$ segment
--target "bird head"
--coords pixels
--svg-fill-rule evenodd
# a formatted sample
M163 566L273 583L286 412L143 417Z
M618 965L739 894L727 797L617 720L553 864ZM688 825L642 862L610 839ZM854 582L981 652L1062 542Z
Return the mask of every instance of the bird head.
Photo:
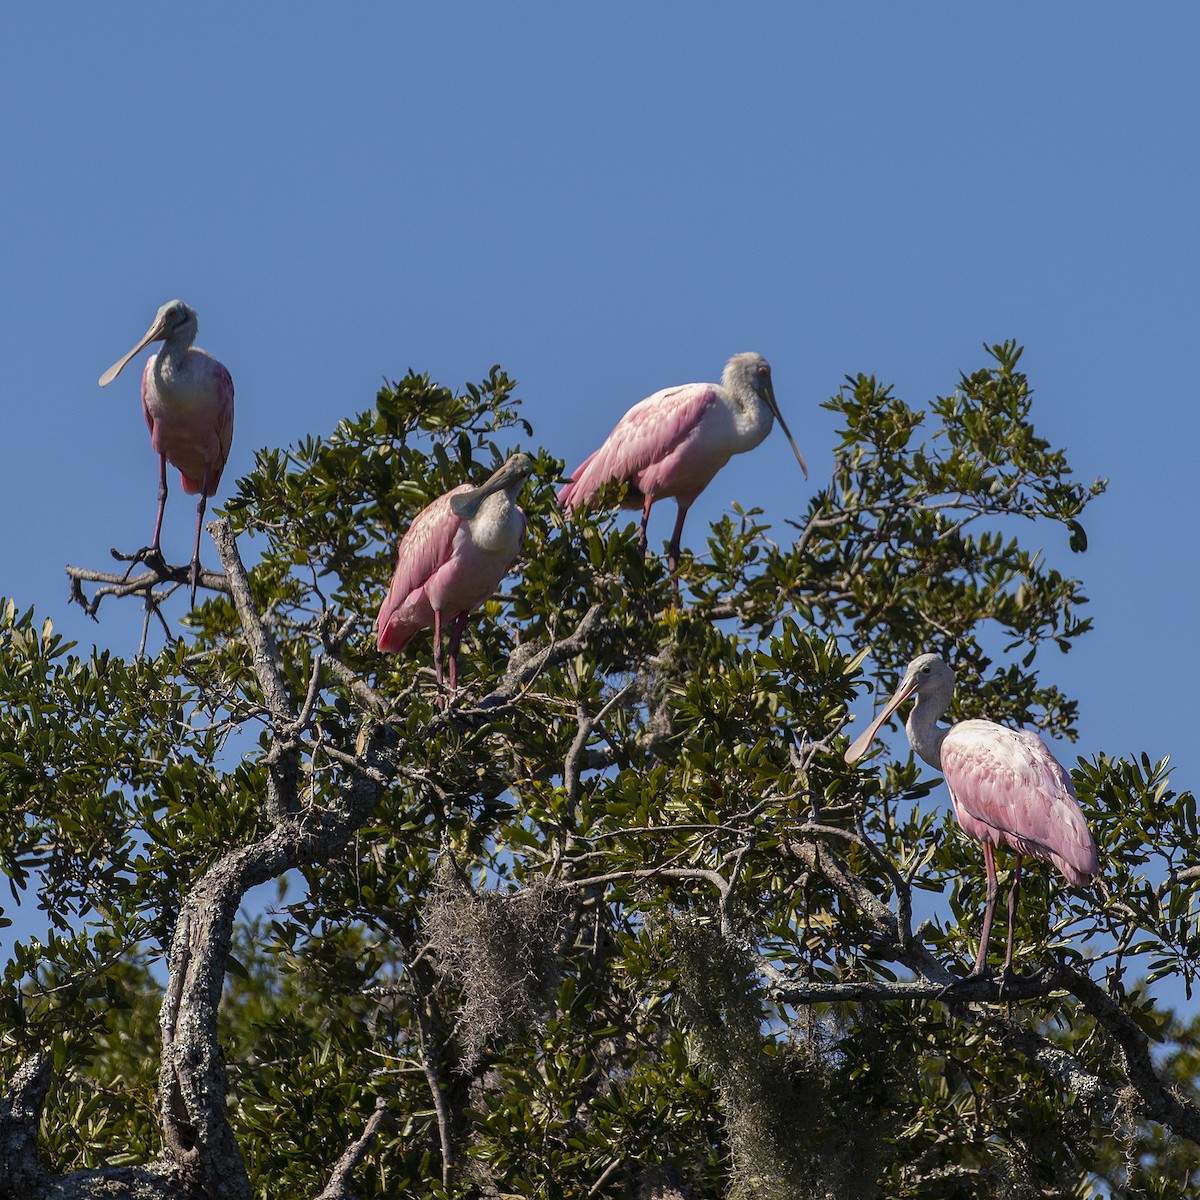
M132 358L153 341L175 341L185 347L192 343L198 330L198 319L195 310L180 300L176 299L168 302L160 307L152 324L140 341L100 377L99 386L105 387L117 377Z
M846 763L853 763L863 756L883 725L902 703L914 695L920 696L952 692L956 679L954 672L936 654L922 654L910 662L900 683L879 714L846 751L844 756Z
M727 390L734 391L741 386L753 392L766 404L787 438L806 478L808 474L807 466L781 414L774 394L770 365L762 355L752 352L745 352L733 356L727 363L723 373L722 384Z
M519 452L510 456L503 465L482 484L471 490L454 495L450 501L452 512L468 521L475 516L484 500L499 491L508 491L513 501L533 471L534 465L533 459L527 454Z

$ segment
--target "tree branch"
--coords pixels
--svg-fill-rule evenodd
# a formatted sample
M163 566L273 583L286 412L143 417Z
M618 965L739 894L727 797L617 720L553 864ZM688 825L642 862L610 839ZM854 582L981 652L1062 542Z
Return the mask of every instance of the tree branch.
M783 849L825 879L869 922L875 945L912 970L916 978L908 981L822 981L774 979L767 992L776 1002L796 1006L838 1002L939 1001L955 1005L958 1017L1030 1060L1089 1105L1113 1112L1128 1085L1137 1091L1148 1117L1200 1146L1200 1107L1165 1084L1153 1066L1149 1036L1101 986L1077 968L1061 963L1049 965L1029 976L1003 980L954 977L915 934L902 936L901 924L888 907L833 854L821 854L813 842L793 842ZM1048 998L1055 993L1073 995L1115 1043L1124 1068L1125 1080L1108 1080L1036 1031L979 1005ZM805 830L847 836L845 830Z
M254 670L277 736L265 760L268 770L267 810L276 823L299 810L298 788L300 757L298 738L298 722L291 697L283 680L283 662L277 643L263 621L251 593L249 581L228 518L219 518L207 526L226 571L229 587L250 652ZM311 689L319 684L319 664L314 664Z
M590 640L603 626L603 605L595 604L588 609L573 632L564 639L553 641L550 645L540 649L522 646L517 648L510 657L507 671L501 684L478 702L473 709L460 709L457 714L460 718L488 714L515 699L524 687L543 671L581 653L587 646Z
M94 619L101 603L108 596L121 597L142 593L148 606L155 610L180 587L191 584L191 565L173 566L164 563L162 570L153 567L136 575L73 566L68 564L65 569L71 583L71 601L78 604ZM202 568L199 578L199 586L209 590L228 594L230 590L226 576ZM90 599L85 595L82 585L86 582L101 584ZM171 585L163 590L154 591L160 585Z
M335 1165L328 1184L314 1200L352 1200L353 1194L349 1189L352 1174L366 1156L377 1137L379 1129L387 1115L386 1101L380 1096L375 1101L375 1108L359 1138L352 1142Z
M248 578L228 518L221 518L210 523L207 528L215 543L228 578L228 590L234 602L250 651L254 670L269 710L280 727L290 724L295 718L293 704L283 679L283 661L277 644L263 622L253 599Z

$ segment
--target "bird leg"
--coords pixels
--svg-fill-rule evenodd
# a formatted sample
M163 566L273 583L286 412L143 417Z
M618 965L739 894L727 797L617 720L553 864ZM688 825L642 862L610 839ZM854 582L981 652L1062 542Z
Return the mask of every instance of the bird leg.
M435 676L438 692L437 707L444 708L442 693L443 675L442 630L442 615L440 609L434 609L434 662Z
M469 613L464 612L454 619L451 628L448 650L449 670L449 695L447 701L447 708L456 695L457 677L457 656Z
M986 953L990 937L998 891L998 882L995 864L995 852L992 846L985 842L983 848L987 880L986 904L977 955L969 977L976 978L985 974ZM1010 916L1010 939L1011 937L1011 914Z
M205 473L200 494L197 511L197 522L193 556L191 566L191 603L194 608L200 573L200 562L199 558L201 533L209 488L210 472L210 466L206 463Z
M639 536L639 550L644 563L647 549L647 529L650 512L654 499L648 494L643 495L642 515Z
M1014 868L1012 882L1009 893L1007 927L1007 946L1003 974L1003 978L1007 981L1012 978L1012 963L1014 948L1015 916L1022 866L1022 858L1018 854Z
M158 493L158 508L154 532L150 549L150 553L157 554L161 557L160 545L161 531L168 492L167 473L167 460L165 454L160 454L160 477Z
M114 549L111 554L120 561L127 561L129 565L124 577L127 580L134 567L140 563L145 563L150 566L161 576L166 574L167 568L160 549L161 529L164 517L165 505L168 493L166 456L160 454L160 478L158 492L158 507L155 527L151 544L140 549L131 555L122 554Z
M670 544L668 550L668 569L671 577L672 589L672 607L678 608L680 604L678 569L681 538L684 522L689 506L679 502L677 516Z

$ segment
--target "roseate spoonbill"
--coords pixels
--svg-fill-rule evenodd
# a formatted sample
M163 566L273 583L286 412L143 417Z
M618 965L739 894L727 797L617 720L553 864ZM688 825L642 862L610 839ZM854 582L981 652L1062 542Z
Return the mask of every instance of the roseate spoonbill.
M917 698L905 727L913 751L944 776L957 820L966 834L982 843L987 877L986 905L977 956L969 978L983 975L998 889L994 847L1005 844L1017 853L1009 899L1007 949L1004 972L1009 975L1013 954L1014 920L1023 855L1051 862L1073 887L1086 884L1099 870L1098 852L1077 800L1069 775L1039 736L1027 731L1013 730L984 719L967 719L946 729L936 723L949 706L956 680L953 671L936 655L924 654L911 661L899 686L872 723L844 753L848 764L859 760L890 715L913 694Z
M167 461L180 471L183 490L188 494L199 494L195 542L191 568L191 592L194 606L200 571L199 544L207 498L215 493L230 450L233 431L234 387L229 371L207 352L192 345L198 330L197 312L178 299L161 305L150 328L137 344L98 379L100 388L112 383L133 357L153 341L163 341L163 347L146 361L142 377L141 395L144 417L149 428L152 448L160 457L159 505L152 543L132 556L133 563L155 559L162 563L160 540L167 493Z
M397 565L376 622L378 650L392 654L402 651L419 630L433 625L435 673L440 692L443 680L442 630L444 621L452 623L449 639L449 692L445 705L454 698L457 680L457 653L469 613L488 599L511 568L519 552L526 525L525 514L515 501L534 467L530 456L517 452L478 488L464 483L437 498L417 515L399 543Z
M637 403L624 415L600 447L577 468L557 499L569 512L592 501L608 483L615 481L629 484L621 507L642 510L640 542L644 554L650 509L656 500L674 496L679 509L668 553L668 567L673 574L678 566L681 532L688 509L731 456L755 448L767 435L777 418L806 476L807 466L776 404L769 363L756 352L733 355L724 368L721 384L697 383L664 389Z

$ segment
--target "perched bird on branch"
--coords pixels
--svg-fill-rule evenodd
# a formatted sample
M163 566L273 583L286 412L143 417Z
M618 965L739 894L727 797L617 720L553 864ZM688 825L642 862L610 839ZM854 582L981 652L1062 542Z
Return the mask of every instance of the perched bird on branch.
M1002 844L1016 852L1016 859L1009 896L1005 977L1011 972L1015 916L1023 857L1028 856L1052 863L1072 886L1085 886L1100 870L1097 849L1078 802L1069 775L1037 734L1014 730L984 719L968 719L947 728L936 724L950 704L956 680L954 673L937 655L925 654L911 661L898 688L875 719L845 752L845 760L852 764L863 755L885 721L911 696L917 697L905 727L911 747L924 761L943 774L957 819L964 832L982 844L987 875L986 905L977 955L969 977L983 976L998 891L994 849Z
M668 566L673 575L678 565L682 528L688 509L732 455L753 449L766 437L777 418L806 477L808 469L781 415L774 394L769 363L758 353L744 353L733 356L725 366L721 383L695 383L664 389L635 404L621 419L601 446L573 472L570 482L558 493L559 504L569 512L592 503L609 483L628 484L621 507L642 510L640 541L644 555L650 509L657 500L674 496L679 509L668 553Z
M376 622L378 650L399 654L422 628L434 627L434 665L440 694L443 683L443 625L450 623L448 695L439 695L440 705L452 702L457 686L457 654L469 614L491 596L518 557L527 521L516 501L534 466L528 454L514 454L481 486L462 484L437 498L417 515L399 543L397 565Z
M178 299L163 305L143 338L100 377L99 385L104 388L117 377L133 357L153 341L163 341L163 347L148 359L143 370L141 391L143 411L150 433L152 447L160 459L159 507L151 544L130 557L131 562L150 561L163 568L160 540L167 493L167 462L179 469L184 493L199 495L195 541L191 567L191 597L194 606L200 571L199 546L207 498L215 493L229 454L233 434L234 386L228 369L211 355L193 345L198 329L197 312Z

